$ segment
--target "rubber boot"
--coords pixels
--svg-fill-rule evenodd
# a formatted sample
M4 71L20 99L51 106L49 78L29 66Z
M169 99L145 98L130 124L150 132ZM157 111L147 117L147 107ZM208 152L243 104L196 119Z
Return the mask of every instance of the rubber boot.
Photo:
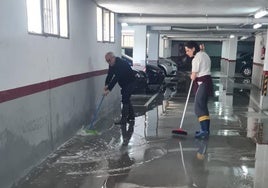
M129 141L127 131L127 119L129 112L129 105L127 104L123 104L122 111L121 119L119 123L121 124L121 132L123 140L123 144L121 145L126 146L127 146Z
M127 124L125 123L126 124L121 124L121 132L123 140L123 141L122 145L125 146L127 146L129 141L128 137L127 128Z
M208 131L209 125L209 120L205 120L200 122L201 127L201 131L195 135L195 138L201 138L203 139L208 137L209 135Z
M134 130L134 126L135 122L133 121L131 122L130 122L128 127L127 134L127 138L130 140L133 134Z
M208 131L208 135L210 135L210 120L206 120L208 121L208 124L206 124L206 130ZM200 131L196 131L195 134L198 134L201 130Z
M129 109L128 113L129 113L127 118L127 122L129 123L135 121L135 116L133 107L131 103L129 105Z
M121 119L119 121L113 122L116 124L126 124L128 115L129 115L129 105L127 104L123 104L123 106L121 112Z

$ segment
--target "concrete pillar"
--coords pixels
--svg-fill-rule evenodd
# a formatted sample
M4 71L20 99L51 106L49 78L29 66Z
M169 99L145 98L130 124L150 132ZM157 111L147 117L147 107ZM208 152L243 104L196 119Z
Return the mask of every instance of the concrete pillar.
M147 27L148 26L144 25L133 26L134 30L134 39L133 56L133 66L137 67L141 66L141 68L145 66L146 60L146 46L147 36L146 38L147 31Z
M222 44L222 50L221 55L222 53L221 58L221 72L226 75L227 75L227 69L228 59L228 55L227 53L229 41L223 41Z
M260 33L255 36L254 54L253 59L254 65L253 63L252 83L254 85L261 90L260 95L256 97L256 94L252 92L251 97L255 102L261 109L266 110L268 109L268 97L267 92L268 74L268 53L266 49L264 59L262 57L262 49L263 47L268 48L268 42L267 44L268 38L267 31L264 33Z
M229 63L227 65L227 77L234 77L235 73L236 62L237 46L237 36L233 37L235 38L230 38L229 41L228 52L227 50L228 55L228 59Z
M261 89L262 87L262 81L263 77L262 73L264 70L264 62L261 58L261 49L265 43L265 40L266 36L262 33L260 33L255 36L254 54L253 59L254 65L253 63L252 77L252 81L251 83Z
M161 57L166 58L171 56L171 44L172 44L171 40L168 40L170 39L164 37L160 37L159 40L159 57Z
M264 71L268 71L268 28L265 34L265 38L263 42L262 47L265 47L265 54L264 59L260 59L263 61L264 65Z
M148 54L148 58L147 56L148 63L155 64L157 64L157 61L159 57L159 34L157 33L148 33L147 36L147 42Z
M268 93L267 89L268 85L268 50L267 52L268 46L268 29L267 32L263 34L263 40L258 44L260 44L258 49L260 54L259 57L260 59L263 64L263 72L261 82L261 90L260 107L261 109L268 110ZM266 48L264 57L262 56L262 52L263 48ZM255 77L254 75L254 79L257 80ZM254 54L255 56L255 53Z

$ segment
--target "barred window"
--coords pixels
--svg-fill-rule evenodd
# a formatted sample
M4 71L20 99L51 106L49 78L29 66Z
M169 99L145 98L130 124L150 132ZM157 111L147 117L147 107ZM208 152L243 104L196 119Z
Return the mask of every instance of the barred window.
M27 9L28 27L28 32L34 34L38 34L48 36L53 36L67 38L69 37L68 13L69 15L68 8L68 0L26 0Z
M102 42L114 42L115 40L114 33L115 28L114 23L115 25L114 17L114 13L106 9L102 9L104 8L97 7L97 41Z

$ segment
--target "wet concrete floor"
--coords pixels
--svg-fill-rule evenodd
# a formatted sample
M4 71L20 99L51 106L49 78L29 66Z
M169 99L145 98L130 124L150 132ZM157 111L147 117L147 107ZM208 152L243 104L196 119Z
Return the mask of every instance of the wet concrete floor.
M103 130L101 135L95 136L75 136L67 142L39 166L12 188L153 188L186 188L190 187L207 188L268 188L267 142L266 129L268 116L257 108L255 104L251 99L251 92L255 91L253 86L249 83L216 75L213 80L214 82L215 96L209 100L209 108L211 120L211 134L209 139L199 140L194 138L195 131L199 129L198 121L194 113L193 104L194 99L191 95L185 116L183 128L188 132L187 136L172 135L171 131L179 127L188 91L186 81L173 83L160 95L137 95L133 97L137 117L135 123L134 132L128 146L122 146L122 139L120 135L120 127L112 124L109 129Z

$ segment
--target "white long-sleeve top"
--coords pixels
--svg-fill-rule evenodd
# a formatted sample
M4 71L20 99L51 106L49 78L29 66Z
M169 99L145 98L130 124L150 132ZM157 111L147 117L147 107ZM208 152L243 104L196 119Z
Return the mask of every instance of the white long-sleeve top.
M207 75L211 75L211 60L207 53L202 51L199 51L199 52L195 54L195 56L192 61L192 72L196 72L197 73L197 77L199 77Z

